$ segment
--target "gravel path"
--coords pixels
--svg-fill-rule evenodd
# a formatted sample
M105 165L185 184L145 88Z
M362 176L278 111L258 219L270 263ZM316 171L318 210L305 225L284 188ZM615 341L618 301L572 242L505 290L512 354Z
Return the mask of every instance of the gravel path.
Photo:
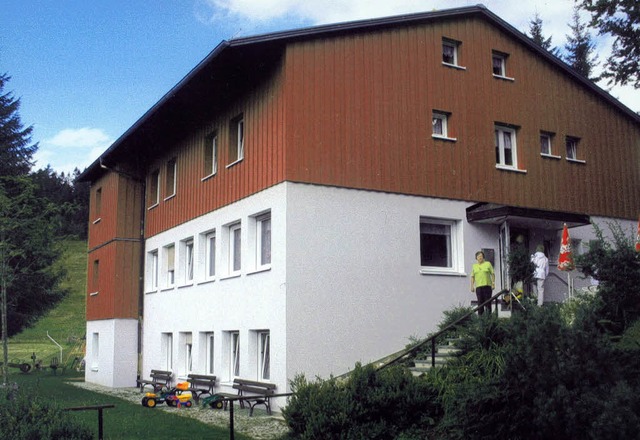
M234 414L234 422L235 432L245 434L257 440L273 440L278 439L287 432L287 428L283 420L277 416L270 416L262 409L256 408L252 417L248 415L249 409L240 409L236 403ZM216 410L195 405L191 408L173 408L163 404L149 410L159 411L168 411L173 412L181 416L194 418L204 423L225 428L229 427L229 411ZM112 388L84 382L68 382L73 385L96 392L110 395L139 405L144 394L140 392L138 388Z

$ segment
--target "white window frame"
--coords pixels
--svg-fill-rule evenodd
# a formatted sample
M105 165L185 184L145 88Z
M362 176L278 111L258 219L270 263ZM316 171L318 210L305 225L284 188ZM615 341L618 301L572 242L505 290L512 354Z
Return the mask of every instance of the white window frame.
M271 353L270 344L270 331L266 330L257 332L257 363L258 367L257 376L259 381L266 381L270 380L270 375L271 361L270 357Z
M169 371L173 371L173 333L161 333L161 347L162 365L165 370Z
M215 336L214 332L206 332L204 335L204 361L205 359L204 366L206 374L215 374Z
M185 376L193 371L193 341L191 332L182 332L179 334L181 347L180 353L182 368Z
M271 258L272 244L271 240L272 236L272 229L271 214L267 213L260 216L256 217L256 270L265 270L271 268ZM265 235L263 228L267 223L269 224L268 231L268 235ZM264 248L268 246L268 250Z
M180 265L182 274L181 275L182 285L188 285L193 284L194 280L195 254L195 250L193 237L180 241Z
M204 257L204 279L208 281L214 280L216 276L216 256L217 242L216 229L204 234L204 246L205 250Z
M514 78L507 76L507 60L509 56L508 54L496 51L493 51L492 54L492 65L491 65L493 77L496 78L505 80L514 81ZM499 73L496 73L495 68L496 67L495 63L496 59L500 61L499 69Z
M176 254L175 244L172 243L163 247L164 272L164 286L169 288L174 287L176 283L175 265L175 252Z
M98 332L94 332L92 335L91 359L91 371L98 371L99 367L100 351L100 338Z
M241 363L241 351L240 331L229 331L227 337L228 335L228 368L229 380L240 376L241 370L240 371L241 366L240 361Z
M207 161L207 156L210 156L211 166L209 169L205 169L205 177L201 178L204 181L217 174L218 166L218 155L219 147L218 134L216 131L207 138L207 142L205 146L205 165Z
M462 229L462 222L458 220L423 216L419 222L419 243L418 243L420 259L420 273L425 274L450 275L464 275L463 245L462 240L463 236ZM434 266L422 265L422 243L423 225L430 225L445 226L449 229L447 256L448 262L447 266Z
M245 122L244 115L240 114L235 118L231 120L231 130L232 136L231 141L235 148L235 156L232 162L225 167L228 168L240 162L244 159L245 135Z
M149 193L151 197L150 202L148 209L150 209L158 205L160 201L160 172L158 168L151 173L150 178L149 187ZM153 190L155 186L155 192Z
M459 64L459 50L461 43L458 41L446 38L442 38L442 63L444 66L451 67L462 70L466 70L467 69ZM453 53L453 58L452 62L445 61L445 48L451 48Z
M167 200L172 198L176 195L177 191L177 158L173 158L166 162L166 174L167 172L166 181L166 189L167 195L164 200ZM171 174L174 175L172 179L169 178Z
M149 283L148 287L149 291L157 291L158 287L159 275L159 261L158 250L156 249L148 253L148 265Z
M494 127L494 141L496 152L496 168L511 170L518 170L517 151L517 133L515 128L496 123ZM511 150L511 158L512 164L510 165L506 163L506 156L505 151L509 149ZM510 134L510 147L507 148L505 140L505 134Z
M568 162L585 163L585 161L577 158L578 154L578 149L580 142L580 138L573 136L566 136L565 141L566 158Z
M230 276L240 275L242 268L242 230L241 223L239 222L228 226L228 244L229 248L228 257L228 271Z
M432 115L432 138L450 141L456 141L456 138L449 137L448 131L448 122L450 114L446 112L435 110L433 110ZM436 128L439 121L442 133L437 133Z
M554 155L553 152L553 147L554 133L541 131L540 134L540 155L543 157L558 159L560 159L560 156ZM548 146L548 151L546 152L543 151L543 142L546 142Z

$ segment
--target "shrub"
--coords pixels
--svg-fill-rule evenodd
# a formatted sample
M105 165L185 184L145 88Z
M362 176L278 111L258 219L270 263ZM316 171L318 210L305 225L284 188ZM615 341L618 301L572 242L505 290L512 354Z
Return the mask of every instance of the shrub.
M43 439L56 440L85 440L93 438L90 429L80 424L67 413L46 399L28 397L20 393L16 396L3 391L0 396L0 425L2 429L3 438L15 440L39 440Z
M326 380L317 379L311 382L300 376L291 383L294 394L282 413L290 429L289 439L353 439L426 438L425 432L429 430L439 412L434 389L425 381L413 377L409 371L399 366L394 366L378 371L371 366L363 366L357 364L353 372L343 381L333 378Z

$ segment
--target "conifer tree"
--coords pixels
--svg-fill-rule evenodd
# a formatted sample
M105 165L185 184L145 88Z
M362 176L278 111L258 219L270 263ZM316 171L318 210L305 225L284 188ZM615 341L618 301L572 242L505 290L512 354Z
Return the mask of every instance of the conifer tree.
M567 43L565 46L566 53L564 57L564 61L580 74L593 81L597 81L600 78L595 76L593 70L597 67L598 63L597 55L594 54L595 50L595 45L585 23L581 19L579 15L579 8L577 7L573 10L572 20L569 26L571 30L571 34L567 35Z
M538 12L536 12L532 18L529 23L529 34L527 34L534 42L555 56L559 56L559 49L552 46L552 37L545 38L543 31L543 21Z

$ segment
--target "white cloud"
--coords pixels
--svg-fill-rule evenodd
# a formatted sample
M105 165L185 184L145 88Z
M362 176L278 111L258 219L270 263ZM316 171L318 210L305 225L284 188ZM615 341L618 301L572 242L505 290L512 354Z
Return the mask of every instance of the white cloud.
M109 136L99 129L86 127L78 129L65 129L60 131L52 138L44 140L43 142L57 147L70 148L89 148L99 146L108 146L112 141Z
M84 127L77 129L63 129L50 138L45 139L39 143L39 150L34 154L35 169L43 168L49 165L56 171L60 173L71 174L75 168L82 170L93 162L114 140L100 129L94 128Z

